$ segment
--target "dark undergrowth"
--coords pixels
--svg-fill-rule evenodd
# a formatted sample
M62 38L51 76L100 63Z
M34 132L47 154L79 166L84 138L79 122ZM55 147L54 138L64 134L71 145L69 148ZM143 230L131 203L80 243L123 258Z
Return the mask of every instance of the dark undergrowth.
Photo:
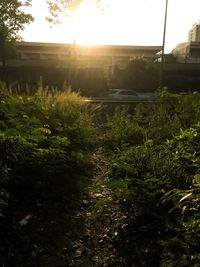
M1 266L65 266L73 251L69 232L73 232L72 221L73 212L79 204L82 192L88 182L86 177L90 176L92 166L90 162L90 153L94 131L90 113L87 106L77 94L66 92L51 94L40 89L34 96L20 95L14 95L8 92L2 83L1 85L0 98L0 117L1 121L0 130L0 217L1 230L0 237L1 242L0 251L0 258ZM66 259L66 249L69 256Z
M34 96L11 94L1 83L0 94L0 253L1 267L27 267L96 266L149 267L164 266L198 267L200 260L200 219L199 215L200 199L200 123L200 94L178 95L162 92L158 102L138 104L134 107L112 107L88 106L79 95L68 91L64 92L48 93L40 88Z
M130 114L125 108L118 108L114 116L109 117L105 137L107 148L114 150L112 158L108 164L108 170L105 176L105 181L110 189L113 199L118 201L122 214L127 219L118 225L115 244L121 257L126 261L125 266L183 266L199 266L200 258L200 241L199 214L200 192L199 188L200 156L200 126L199 122L200 118L199 110L200 100L199 94L193 94L182 96L169 94L165 92L160 95L160 102L152 105L140 104L136 107L134 114Z

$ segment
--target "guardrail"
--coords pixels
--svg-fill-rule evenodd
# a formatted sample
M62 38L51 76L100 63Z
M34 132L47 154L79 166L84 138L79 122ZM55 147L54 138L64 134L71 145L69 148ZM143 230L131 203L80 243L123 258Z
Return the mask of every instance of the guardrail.
M156 102L159 100L157 99L145 99L129 100L119 100L107 98L87 98L89 99L84 99L85 102L92 103L118 103L123 104L140 103L149 103Z

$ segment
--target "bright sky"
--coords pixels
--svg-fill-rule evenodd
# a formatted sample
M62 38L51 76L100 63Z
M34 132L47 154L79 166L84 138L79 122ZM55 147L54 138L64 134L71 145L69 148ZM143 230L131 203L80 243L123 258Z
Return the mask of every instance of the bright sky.
M162 45L164 17L166 0L104 0L107 5L105 12L100 14L91 7L83 6L77 16L76 27L76 34L77 42L88 45L97 44L110 44L133 45ZM166 38L165 52L170 52L178 43L187 41L188 37L188 33L194 23L200 21L200 0L168 0L168 12ZM45 42L68 43L72 42L73 36L73 29L71 20L67 18L64 24L51 27L45 18L49 14L45 0L32 0L32 8L29 10L35 18L35 22L27 26L22 35L24 41Z

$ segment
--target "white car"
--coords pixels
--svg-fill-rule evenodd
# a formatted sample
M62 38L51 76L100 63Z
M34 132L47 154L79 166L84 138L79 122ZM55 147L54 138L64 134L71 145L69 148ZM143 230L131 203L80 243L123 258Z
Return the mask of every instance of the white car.
M126 89L110 89L109 88L107 97L117 100L147 100L154 99L155 97L155 96L152 92L151 94L147 93L140 93L140 94L132 90Z

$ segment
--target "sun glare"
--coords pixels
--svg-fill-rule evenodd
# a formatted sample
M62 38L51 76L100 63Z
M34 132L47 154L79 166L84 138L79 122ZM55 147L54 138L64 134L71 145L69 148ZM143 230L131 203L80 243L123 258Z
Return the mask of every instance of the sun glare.
M90 4L86 1L81 5L76 13L74 20L74 33L76 40L78 44L88 45L103 44L120 44L125 43L129 44L134 41L134 37L140 36L141 40L141 32L146 29L146 22L141 17L141 10L144 17L146 16L146 12L149 12L149 10L143 8L143 4L138 3L137 8L133 9L133 4L126 5L122 6L121 2L117 1L112 5L110 7L106 8L104 12L100 12L94 4ZM139 23L140 27L136 27ZM145 39L146 34L144 34Z
M61 24L53 26L51 29L45 20L45 16L48 16L47 6L43 4L42 8L38 3L38 0L33 0L34 15L38 14L34 24L27 26L26 31L24 31L23 35L27 41L32 40L40 42L71 43L74 35L76 42L83 45L90 46L97 44L130 45L151 45L160 44L162 41L162 27L160 30L160 25L163 25L163 12L155 12L150 17L150 9L152 12L152 2L156 3L156 9L160 10L164 10L164 1L157 0L151 1L131 0L127 0L122 3L122 0L105 0L105 8L102 13L95 5L93 1L80 1L82 2L74 17L66 17Z
M87 45L92 45L98 43L99 41L102 37L102 24L103 16L97 9L94 5L84 4L82 4L77 11L75 15L74 22L74 32L77 43Z

